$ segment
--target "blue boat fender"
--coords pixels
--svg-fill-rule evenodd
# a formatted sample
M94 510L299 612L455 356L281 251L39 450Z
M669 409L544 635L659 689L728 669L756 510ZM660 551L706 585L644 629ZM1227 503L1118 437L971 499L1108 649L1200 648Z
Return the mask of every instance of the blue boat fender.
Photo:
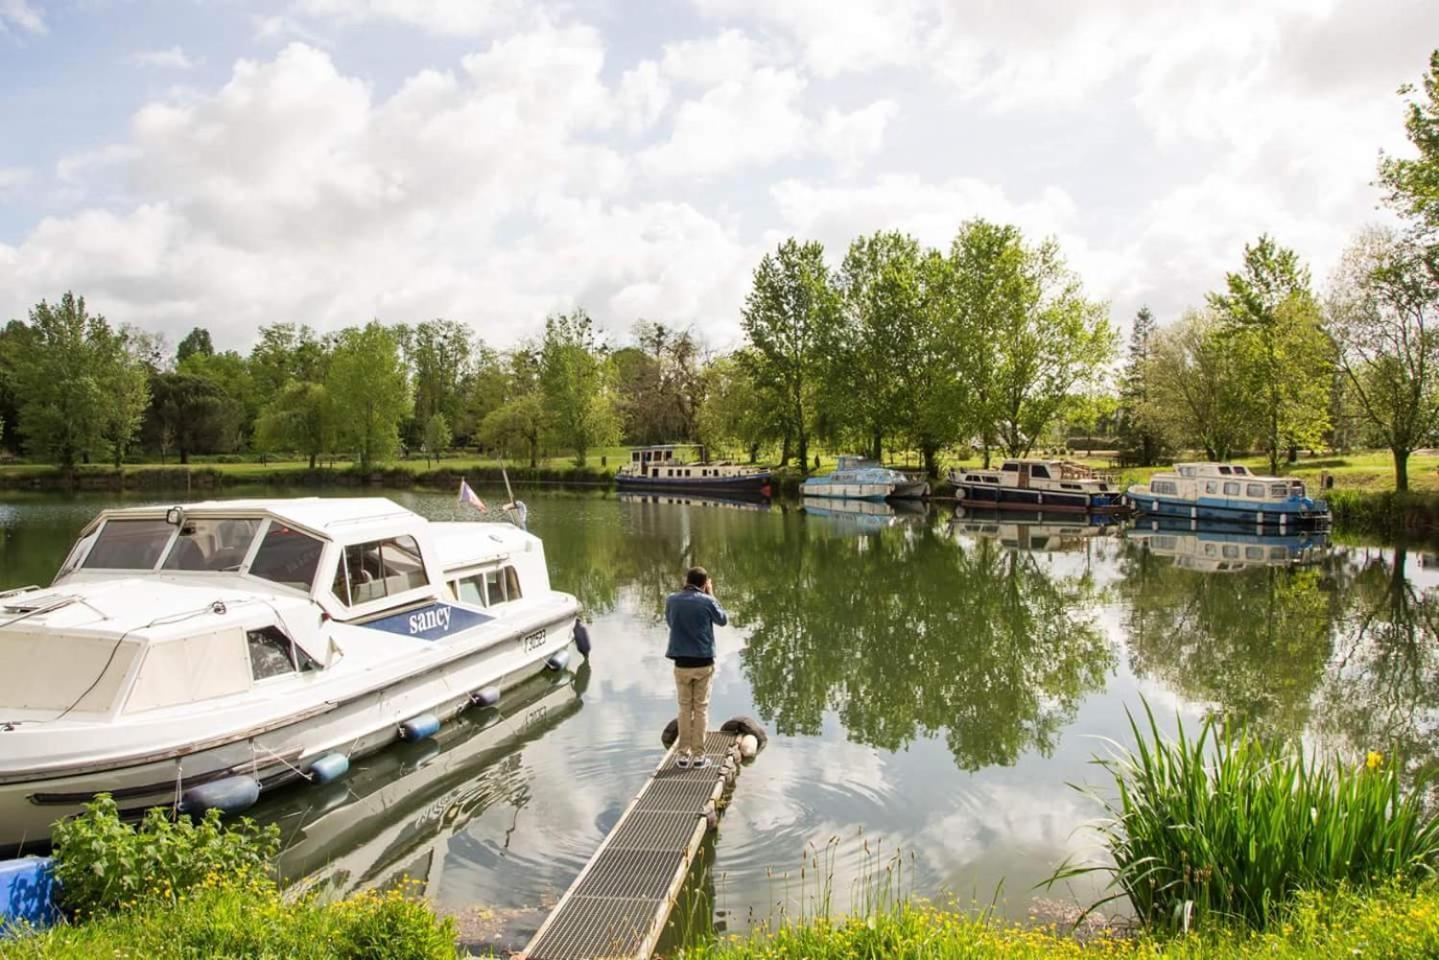
M546 668L553 671L561 671L568 665L570 657L568 650L560 650L555 653L545 660L545 664Z
M470 698L472 705L482 708L491 708L497 706L501 698L501 690L496 686L487 686L471 693Z
M261 788L258 779L252 776L238 775L184 789L179 807L185 813L202 814L211 809L217 809L226 814L239 813L253 806L259 799Z
M349 759L346 755L339 753L328 753L314 760L309 769L311 782L319 784L328 784L344 776L349 768Z
M408 719L399 725L400 737L407 742L414 742L431 737L440 729L441 724L439 718L432 714L427 713Z
M587 627L582 621L576 620L573 634L576 648L583 658L588 659L590 655L592 647L591 638Z

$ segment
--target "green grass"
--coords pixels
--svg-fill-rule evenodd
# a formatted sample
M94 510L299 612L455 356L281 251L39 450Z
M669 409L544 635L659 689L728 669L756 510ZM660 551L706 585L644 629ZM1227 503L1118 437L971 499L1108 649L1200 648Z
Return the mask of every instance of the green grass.
M287 901L273 883L255 878L239 884L214 880L175 898L154 897L131 909L102 916L79 924L63 923L49 930L0 942L0 956L8 960L86 960L123 957L150 960L199 960L203 958L326 960L453 960L457 955L454 922L437 918L423 902L394 891L383 894L361 894L344 901L326 902L314 899Z
M1240 729L1223 730L1212 717L1191 737L1181 724L1172 739L1161 732L1146 704L1147 729L1130 719L1136 746L1131 750L1114 746L1114 756L1095 761L1112 777L1115 795L1093 793L1109 817L1099 825L1113 864L1059 869L1055 880L1090 872L1109 873L1115 893L1108 899L1127 898L1138 917L1153 926L1188 930L1223 923L1270 929L1299 890L1376 887L1396 880L1415 881L1433 878L1439 859L1439 820L1425 810L1419 790L1405 790L1400 764L1373 751L1357 765L1308 758L1300 744L1266 740Z
M1313 958L1395 960L1439 957L1439 891L1430 885L1413 888L1391 885L1363 894L1347 889L1299 894L1272 930L1260 932L1230 927L1170 938L1141 934L1130 937L1102 935L1081 942L1064 931L1002 923L989 917L913 905L867 916L790 925L742 939L729 939L683 952L683 960L1000 960L1087 960L1093 958L1141 958L1159 960L1308 960Z

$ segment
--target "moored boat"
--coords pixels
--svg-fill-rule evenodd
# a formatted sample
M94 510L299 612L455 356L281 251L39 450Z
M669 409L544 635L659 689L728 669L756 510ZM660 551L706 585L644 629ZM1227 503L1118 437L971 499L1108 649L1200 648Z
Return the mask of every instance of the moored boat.
M876 501L888 499L912 499L926 497L930 491L927 481L861 457L840 456L836 470L828 474L807 478L802 485L803 497Z
M106 510L82 531L52 585L0 594L0 850L46 841L53 821L75 813L98 792L112 793L123 812L173 804L190 811L243 809L282 783L303 779L323 783L344 775L350 760L401 739L423 739L469 705L492 705L510 688L536 672L563 668L578 634L576 598L551 589L540 540L506 523L432 523L384 498L216 501L212 503Z
M1121 492L1113 482L1084 465L1066 460L1024 459L1005 459L997 469L967 468L949 470L949 478L957 497L968 507L1054 511L1120 512L1125 509Z
M630 461L619 468L616 474L616 486L620 491L641 492L661 490L681 492L702 492L734 497L769 497L771 493L771 473L767 468L721 460L712 462L706 457L704 447L690 444L668 444L633 449Z
M1229 521L1248 525L1311 526L1328 526L1330 515L1326 502L1309 498L1304 482L1294 478L1256 475L1243 465L1213 462L1176 463L1174 470L1154 474L1147 483L1132 485L1128 492L1128 498L1136 512L1144 516L1199 521Z
M1173 519L1142 521L1127 533L1127 538L1143 544L1154 555L1172 558L1175 566L1203 572L1224 573L1259 567L1280 567L1301 566L1316 562L1328 551L1328 534L1322 530L1302 530L1263 532L1246 532L1232 525L1205 526Z

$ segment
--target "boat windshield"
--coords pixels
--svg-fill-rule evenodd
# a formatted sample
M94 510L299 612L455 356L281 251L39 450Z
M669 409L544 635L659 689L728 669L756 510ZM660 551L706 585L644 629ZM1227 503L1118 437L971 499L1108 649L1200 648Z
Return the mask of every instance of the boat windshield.
M278 522L272 521L266 531L248 571L250 575L286 586L306 591L312 586L324 546L322 541Z
M86 569L150 570L154 568L175 530L173 526L162 519L110 519L104 523L82 565Z
M259 518L198 518L185 521L162 566L166 571L234 571L239 569L261 524Z

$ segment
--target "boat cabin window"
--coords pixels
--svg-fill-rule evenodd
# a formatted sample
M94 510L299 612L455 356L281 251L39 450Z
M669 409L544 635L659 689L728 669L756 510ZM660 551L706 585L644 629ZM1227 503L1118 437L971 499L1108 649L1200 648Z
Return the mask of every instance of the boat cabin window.
M1230 467L1225 465L1221 465L1217 467L1217 469L1219 474L1227 476L1232 472Z
M286 586L308 591L313 584L323 548L323 542L284 524L272 521L264 535L247 572L253 576Z
M1243 466L1233 465L1231 468L1234 475L1239 476L1246 476L1251 475L1247 469Z
M185 520L161 568L168 571L238 571L262 522L259 518L195 518Z
M1223 487L1225 496L1238 496L1240 493L1241 486L1238 482L1228 481L1230 482L1225 482Z
M1150 489L1152 493L1158 494L1177 495L1177 486L1174 481L1162 480L1151 480Z
M1261 483L1249 483L1246 487L1246 496L1252 498L1263 498L1265 495L1265 486Z
M87 569L151 570L155 566L176 528L163 519L110 519L105 522L82 566Z
M257 681L277 676L282 676L312 670L316 665L314 661L277 627L269 626L260 629L247 631L247 643L253 679Z
M455 582L456 597L463 602L481 606L492 606L511 601L521 599L522 595L517 571L512 565L502 568L474 574Z
M1221 549L1222 555L1225 559L1238 559L1240 556L1240 549L1238 545L1234 544L1223 544Z
M412 535L345 546L343 562L337 568L333 592L344 604L352 606L403 593L423 586L428 582L419 548Z
M1196 469L1192 466L1182 466L1178 469L1181 476L1188 478L1196 476Z
M1284 499L1288 497L1289 493L1289 488L1287 484L1282 482L1270 484L1270 497L1276 499Z
M1245 559L1250 560L1263 560L1265 555L1264 547L1260 546L1252 546L1245 546Z
M1013 462L1006 462L1001 467L1001 471L1006 472L1018 472L1018 464Z
M1049 479L1050 475L1047 467L1035 464L1031 466L1030 471L1031 476L1035 478L1045 479Z
M1206 494L1215 494L1219 492L1219 483L1216 481L1206 481L1204 489Z

